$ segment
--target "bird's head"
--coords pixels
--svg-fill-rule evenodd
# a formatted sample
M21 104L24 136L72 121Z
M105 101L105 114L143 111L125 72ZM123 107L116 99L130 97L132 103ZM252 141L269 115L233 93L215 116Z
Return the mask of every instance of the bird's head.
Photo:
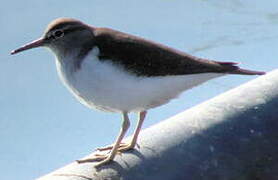
M68 18L59 18L50 23L46 29L42 37L17 49L11 52L11 54L14 54L30 49L44 46L49 48L58 56L62 56L69 53L74 53L74 51L78 51L78 48L82 48L82 46L88 44L88 41L92 42L94 36L93 33L93 28L77 20Z

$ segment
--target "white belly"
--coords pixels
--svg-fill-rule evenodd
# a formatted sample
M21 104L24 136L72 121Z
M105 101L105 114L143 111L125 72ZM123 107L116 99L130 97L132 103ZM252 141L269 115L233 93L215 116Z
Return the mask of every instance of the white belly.
M192 75L167 76L153 77L138 77L125 71L118 66L116 66L109 61L100 61L97 59L98 49L94 48L83 61L80 69L76 71L73 71L62 65L57 59L57 66L58 72L63 82L80 102L89 107L107 111L120 112L124 111L128 112L135 111L143 111L166 103L170 100L178 96L182 92L206 81L210 79L224 75L225 74L208 73Z

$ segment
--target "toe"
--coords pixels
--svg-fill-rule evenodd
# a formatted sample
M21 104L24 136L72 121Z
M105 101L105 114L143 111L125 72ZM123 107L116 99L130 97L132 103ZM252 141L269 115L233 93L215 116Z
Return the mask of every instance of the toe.
M95 155L91 158L84 159L80 160L77 160L78 163L85 163L90 162L99 161L107 159L108 155L97 154L93 154Z
M98 148L95 150L102 151L112 150L113 146L114 145L111 145L109 146ZM129 144L123 143L122 142L119 146L119 148L127 146Z
M131 144L126 144L126 145L119 148L118 151L122 152L134 149L135 146Z
M97 167L104 165L110 162L111 161L113 160L109 158L107 158L95 164L94 166Z

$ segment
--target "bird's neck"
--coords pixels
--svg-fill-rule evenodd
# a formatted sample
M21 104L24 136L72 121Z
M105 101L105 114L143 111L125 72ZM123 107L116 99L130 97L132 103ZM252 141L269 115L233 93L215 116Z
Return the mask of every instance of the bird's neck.
M82 62L84 59L94 47L92 43L91 42L87 42L82 45L77 47L72 47L66 48L62 50L53 49L54 52L57 58L57 59L61 65L62 66L68 68L72 71L74 72L79 70L81 67Z
M64 54L55 53L56 57L57 64L59 64L60 65L62 69L69 71L72 73L75 72L80 69L81 61L82 63L82 58L79 58L78 53L78 51L75 51L75 53L62 53Z

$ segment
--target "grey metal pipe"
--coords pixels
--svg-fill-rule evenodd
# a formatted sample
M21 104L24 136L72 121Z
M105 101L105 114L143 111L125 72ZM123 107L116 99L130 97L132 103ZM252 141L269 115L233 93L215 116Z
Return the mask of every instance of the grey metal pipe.
M278 115L277 111L278 103L278 69L216 97L145 130L141 132L139 142L140 148L122 154L117 156L114 162L102 167L97 170L93 167L94 163L79 164L75 162L66 166L43 177L38 180L117 180L119 179L126 180L231 180L278 179Z

